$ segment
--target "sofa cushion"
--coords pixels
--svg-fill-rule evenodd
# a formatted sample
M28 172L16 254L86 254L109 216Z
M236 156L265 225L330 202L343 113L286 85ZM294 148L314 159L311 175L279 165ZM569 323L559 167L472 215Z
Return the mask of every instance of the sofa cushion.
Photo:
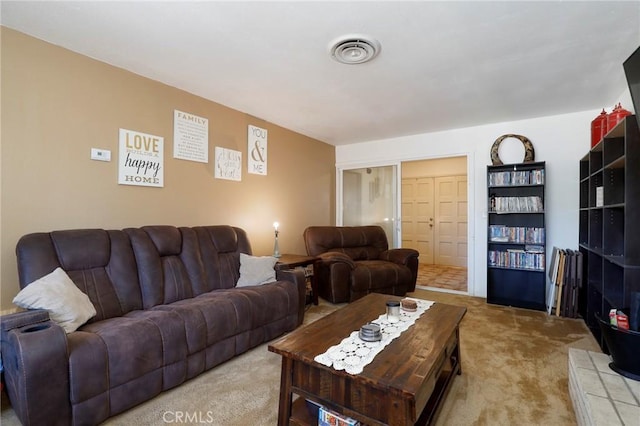
M127 318L133 318L146 321L155 325L161 336L162 348L163 390L167 390L180 384L187 379L187 357L188 353L186 331L185 323L183 319L178 313L172 311L152 310L142 311L133 311L124 316Z
M110 255L110 245L108 233L104 231L94 232L97 230L75 230L71 231L55 231L51 232L51 237L57 251L61 266L64 270L72 270L89 269L98 266L102 266L108 263ZM89 246L93 250L86 250Z
M378 226L360 226L346 227L324 226L311 226L304 230L304 236L307 253L312 256L318 256L319 254L332 251L344 253L356 261L361 260L369 260L378 259L382 252L388 250L388 244L386 235L383 229Z
M252 256L244 253L240 253L240 276L236 285L238 287L253 286L275 281L275 271L274 267L277 261L277 258L270 256Z
M50 233L34 233L23 236L18 242L16 248L20 285L23 287L59 267L63 268L76 286L89 297L97 312L90 322L120 316L130 311L142 308L142 300L134 254L129 239L122 230L78 229L72 230L54 231Z
M239 253L252 254L251 248L245 231L240 228L224 225L194 227L192 231L196 233L205 271L205 278L206 282L205 289L200 294L213 290L234 288L239 278Z
M235 335L237 340L236 353L240 353L265 341L282 334L282 330L290 330L296 327L298 309L302 309L299 304L297 286L288 281L277 281L263 285L214 291L200 296L195 299L206 302L206 307L213 306L218 310L222 307L229 310L225 319L225 327L211 327L216 323L207 318L207 324L212 328L209 332L209 344L213 343L212 338L218 340ZM224 329L224 334L219 333Z
M411 282L411 271L406 267L386 261L374 260L376 261L363 261L357 262L355 270L352 271L352 291L359 293L363 291L370 292L392 292L394 287L402 286L406 292L407 283ZM389 291L379 291L386 288Z
M51 319L63 327L66 333L70 333L96 315L96 310L86 294L79 290L63 269L59 268L31 283L21 290L12 301L17 305L25 309L44 309L49 312Z
M183 232L174 226L147 226L140 228L128 228L124 230L129 236L138 267L138 272L144 309L148 309L155 306L193 297L197 294L196 290L204 287L204 271L197 244L197 240L193 232Z
M106 372L94 372L108 375L110 389L122 385L160 368L164 365L163 339L164 335L153 321L134 317L126 316L106 320L85 325L79 330L96 334L104 344L105 357L108 363ZM159 385L160 388L154 393L159 393L161 386L161 379Z

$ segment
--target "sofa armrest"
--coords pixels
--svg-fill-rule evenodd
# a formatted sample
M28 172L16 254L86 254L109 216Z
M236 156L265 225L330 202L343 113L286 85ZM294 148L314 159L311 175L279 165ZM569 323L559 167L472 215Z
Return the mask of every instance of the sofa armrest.
M408 266L413 258L417 259L419 255L418 251L414 249L404 248L396 248L383 251L380 255L380 259L393 262L399 264L403 265Z
M317 256L321 259L323 265L328 266L335 263L342 263L348 265L351 269L355 269L356 265L354 261L347 255L340 252L332 251L328 252L322 253Z
M69 396L69 369L66 334L63 328L48 319L48 311L35 310L10 314L2 317L2 335L1 348L6 388L9 398L17 416L24 425L59 424L71 424L71 406Z
M8 334L11 330L18 329L23 327L32 326L50 321L49 311L42 309L29 310L21 311L1 316L0 319L0 341L4 344L8 338Z
M333 303L341 303L350 301L350 285L352 272L356 269L356 262L350 257L344 253L336 251L330 251L316 255L320 259L318 271L314 271L318 274L318 290L319 296Z
M5 315L2 315L0 324L2 332L3 333L7 332L13 329L48 321L50 319L48 311L43 309L35 309L33 310L27 310Z
M396 248L387 250L381 253L380 259L390 261L408 267L411 273L411 282L406 290L409 292L414 292L417 280L419 252L417 250L408 248Z
M276 279L279 281L289 281L295 283L298 289L298 326L302 324L304 317L306 302L306 278L302 270L294 269L290 269L286 270L276 270Z

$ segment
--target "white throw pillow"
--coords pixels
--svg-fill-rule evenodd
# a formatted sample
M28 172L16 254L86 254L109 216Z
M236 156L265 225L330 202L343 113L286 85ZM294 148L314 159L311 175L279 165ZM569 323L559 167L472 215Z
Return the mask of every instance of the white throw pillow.
M240 277L237 283L236 287L253 286L275 281L275 273L274 266L277 261L277 258L270 256L261 256L263 257L251 256L240 252Z
M96 315L96 311L88 296L79 290L63 269L57 267L53 272L31 283L21 290L13 300L14 304L26 309L46 309L49 313L51 319L65 329L66 333L71 333L91 318Z

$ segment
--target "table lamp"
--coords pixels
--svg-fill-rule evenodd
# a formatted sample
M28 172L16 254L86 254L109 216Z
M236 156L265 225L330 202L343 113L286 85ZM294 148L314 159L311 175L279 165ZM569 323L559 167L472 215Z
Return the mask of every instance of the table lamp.
M279 222L274 222L273 225L275 232L274 249L273 253L273 257L278 258L282 257L281 256L279 251L278 238L279 231L278 230L279 226Z

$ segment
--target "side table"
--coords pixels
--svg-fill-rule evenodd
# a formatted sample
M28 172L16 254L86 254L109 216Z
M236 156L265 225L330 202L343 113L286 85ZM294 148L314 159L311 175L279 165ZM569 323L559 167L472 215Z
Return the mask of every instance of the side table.
M317 274L319 269L320 258L311 256L292 254L282 254L275 266L275 269L280 270L284 270L293 269L297 267L306 267L311 264L313 268L313 272L310 278L311 284L312 300L314 305L318 305L318 278Z

